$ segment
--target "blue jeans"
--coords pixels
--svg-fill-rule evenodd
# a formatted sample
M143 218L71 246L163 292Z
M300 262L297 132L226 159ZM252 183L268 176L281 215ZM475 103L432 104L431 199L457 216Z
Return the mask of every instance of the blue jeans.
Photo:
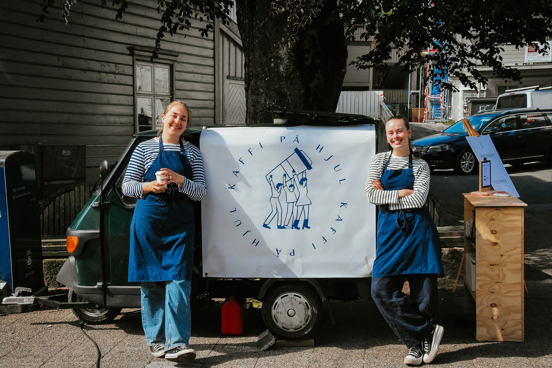
M154 343L165 343L165 351L181 345L188 345L191 332L191 318L190 303L191 281L187 280L179 280L177 281L155 282L143 282L141 286L142 321L148 346Z
M417 345L430 336L436 324L440 324L439 317L439 307L437 275L431 274L412 274L410 275L386 276L372 278L372 286L371 291L373 299L385 320L398 337L410 348ZM405 277L410 283L410 297L402 292Z

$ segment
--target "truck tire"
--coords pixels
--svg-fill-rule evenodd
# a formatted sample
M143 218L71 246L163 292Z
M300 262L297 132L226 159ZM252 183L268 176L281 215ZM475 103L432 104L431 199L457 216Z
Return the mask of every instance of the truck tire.
M473 153L470 149L464 149L456 156L454 164L454 169L457 173L461 174L465 174L465 175L474 173L478 167L477 163L478 163L477 159Z
M111 322L120 314L121 308L112 309L102 308L73 308L74 315L82 321L88 324L102 324ZM80 297L71 289L69 290L68 299L69 302L81 302L85 300Z
M264 323L273 334L284 339L304 339L310 337L316 330L319 326L321 321L321 304L320 297L312 289L305 285L294 283L279 285L272 289L263 300L262 314Z

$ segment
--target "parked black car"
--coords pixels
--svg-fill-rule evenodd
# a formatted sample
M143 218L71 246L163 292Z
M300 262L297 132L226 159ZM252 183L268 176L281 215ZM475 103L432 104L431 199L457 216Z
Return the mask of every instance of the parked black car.
M490 135L503 163L507 163L516 166L531 161L547 161L552 163L552 107L550 108L533 108L483 112L467 118L478 133L482 135ZM413 152L422 154L422 158L427 161L431 169L440 168L445 169L452 168L460 174L470 174L475 172L477 167L477 160L466 139L467 134L461 121L459 121L442 132L413 141Z

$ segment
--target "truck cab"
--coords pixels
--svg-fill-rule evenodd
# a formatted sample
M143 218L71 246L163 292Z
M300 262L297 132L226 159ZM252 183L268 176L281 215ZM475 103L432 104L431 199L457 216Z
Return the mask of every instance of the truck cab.
M194 274L192 282L192 297L205 299L234 297L261 300L264 323L274 335L289 339L303 338L313 333L321 322L323 311L332 320L329 299L352 300L360 297L369 299L371 268L375 255L376 208L365 199L364 183L372 157L379 152L387 149L384 124L366 116L307 112L299 123L292 121L282 125L189 128L184 138L200 148L204 161L208 191L203 203L195 203L196 243L194 247ZM57 276L57 280L69 288L69 302L89 302L89 306L76 306L73 311L82 320L89 323L109 322L124 308L140 308L140 284L128 282L129 238L130 223L137 200L123 196L121 186L131 154L139 143L156 136L156 131L146 131L135 135L117 163L108 171L103 172L103 182L67 230L67 244L70 255ZM271 186L279 183L276 202ZM297 195L303 192L303 200L299 201Z

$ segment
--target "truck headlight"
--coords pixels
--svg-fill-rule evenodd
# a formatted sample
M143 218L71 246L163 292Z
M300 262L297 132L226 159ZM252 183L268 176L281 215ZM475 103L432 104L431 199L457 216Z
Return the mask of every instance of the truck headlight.
M437 152L448 151L450 148L448 144L440 144L442 145L431 146L429 147L427 152Z

